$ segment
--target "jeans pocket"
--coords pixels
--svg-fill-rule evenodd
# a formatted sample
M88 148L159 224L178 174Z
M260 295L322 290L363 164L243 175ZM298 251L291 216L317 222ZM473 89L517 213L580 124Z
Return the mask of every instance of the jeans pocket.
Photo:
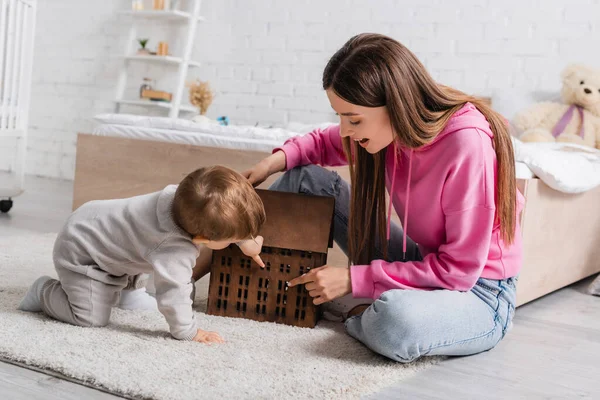
M486 284L485 280L481 279L477 280L476 285L490 293L497 297L500 294L501 290L499 287L494 287L490 284Z

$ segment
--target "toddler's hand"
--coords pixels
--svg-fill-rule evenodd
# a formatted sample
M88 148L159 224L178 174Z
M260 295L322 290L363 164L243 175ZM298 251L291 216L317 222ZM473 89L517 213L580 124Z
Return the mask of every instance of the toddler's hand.
M253 258L262 269L266 266L259 255L261 251L264 239L261 235L256 237L257 238L245 240L237 243L240 248L244 254Z
M224 343L224 341L220 336L218 333L205 331L198 329L196 334L192 340L198 342L207 344L216 343Z

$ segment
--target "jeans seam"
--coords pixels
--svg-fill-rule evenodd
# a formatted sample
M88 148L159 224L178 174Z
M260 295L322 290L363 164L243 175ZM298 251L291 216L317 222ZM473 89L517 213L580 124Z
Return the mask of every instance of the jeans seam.
M348 218L346 218L345 214L339 211L334 210L334 213L336 217L340 218L341 222L343 222L347 227L348 223Z
M494 326L487 332L480 335L459 341L455 341L451 343L444 344L431 347L424 353L421 355L426 355L430 352L437 349L450 346L462 344L480 339L490 335L496 332L498 328L498 319L497 313L494 319Z
M501 283L500 284L501 290L498 291L498 293L495 293L496 299L496 305L495 309L490 306L486 303L489 308L493 310L493 317L494 325L491 330L485 333L471 338L442 345L440 345L429 348L425 354L427 354L433 350L444 347L461 344L479 339L480 339L494 333L498 328L499 326L502 327L502 334L504 337L504 329L500 323L498 310L500 305L500 301L499 297L503 291ZM485 284L482 284L477 281L476 284L489 290L493 290L492 288L488 288Z

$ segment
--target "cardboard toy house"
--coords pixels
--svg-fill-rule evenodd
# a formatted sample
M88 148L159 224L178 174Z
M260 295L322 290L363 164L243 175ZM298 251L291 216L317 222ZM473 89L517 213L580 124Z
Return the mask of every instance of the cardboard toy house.
M244 255L236 245L232 245L225 249L213 252L207 310L208 314L282 323L302 327L314 327L319 317L318 308L313 303L303 284L288 289L287 282L315 268L326 264L328 248L333 244L332 230L334 206L334 198L264 190L256 190L264 203L267 219L260 232L264 239L261 257L266 266L263 270L251 258Z

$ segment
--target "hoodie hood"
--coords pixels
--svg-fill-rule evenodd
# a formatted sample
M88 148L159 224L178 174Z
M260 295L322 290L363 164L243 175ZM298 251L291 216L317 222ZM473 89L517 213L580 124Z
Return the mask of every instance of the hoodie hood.
M460 130L470 128L477 128L491 138L494 138L489 124L484 115L471 103L465 103L465 105L456 112L450 119L442 131L429 143L419 148L414 149L414 151L421 151L429 149L437 144L449 135ZM401 151L410 152L411 149L399 147Z
M408 148L400 146L394 141L392 145L393 159L393 168L390 192L390 202L388 208L387 231L387 240L389 243L390 237L391 215L396 179L396 172L398 168L398 152L402 152L408 155L408 178L405 189L406 199L404 206L403 231L403 254L405 260L406 254L408 222L409 218L408 212L410 197L412 172L413 156L418 157L418 152L428 151L435 147L449 135L455 132L465 129L476 129L493 139L493 135L489 123L483 114L471 103L466 103L463 107L458 110L450 119L442 131L429 143L416 149Z

